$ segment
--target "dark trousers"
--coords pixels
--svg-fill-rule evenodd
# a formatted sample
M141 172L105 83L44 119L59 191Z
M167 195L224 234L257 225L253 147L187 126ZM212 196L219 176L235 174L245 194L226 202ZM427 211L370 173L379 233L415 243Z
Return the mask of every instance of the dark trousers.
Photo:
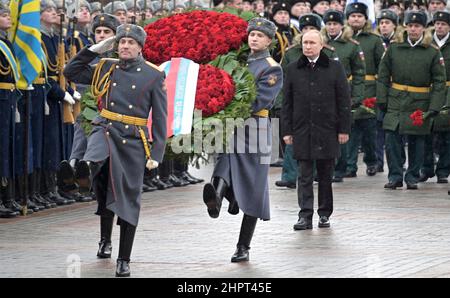
M442 132L436 132L431 135L427 136L426 135L425 144L424 163L421 170L423 174L429 177L432 177L436 174L438 178L447 178L450 173L450 132L444 131ZM439 158L436 164L436 169L435 166L434 153L438 154Z
M376 147L377 165L382 168L384 167L384 154L385 136L385 132L383 128L383 122L377 120L376 143Z
M287 182L293 182L295 183L298 177L298 170L297 161L294 159L293 154L293 145L286 145L285 147L283 163L282 174L281 180Z
M333 211L332 175L335 161L335 159L325 159L321 160L300 160L298 163L299 167L298 192L298 201L300 209L299 216L300 217L312 220L314 209L314 201L313 182L314 178L313 173L314 163L316 164L318 183L318 212L319 216L325 216L329 217Z
M348 146L346 142L346 144L341 144L340 147L341 156L337 159L334 171L334 176L337 178L342 178L345 176L347 169L348 149L347 151Z
M386 157L389 169L388 178L390 182L398 182L403 181L403 164L404 160L402 157L402 151L404 151L403 142L403 136L399 134L398 130L394 131L386 130L386 138L385 142L386 150ZM423 164L424 157L425 135L407 135L408 149L408 168L405 174L404 180L409 183L417 183L420 176L420 169Z
M360 144L364 153L363 161L368 167L377 166L377 157L375 152L376 142L376 120L374 117L369 119L363 119L355 120L355 123L353 124L348 145L348 153L347 168L347 172L357 172L358 168L357 166L358 158L358 149Z

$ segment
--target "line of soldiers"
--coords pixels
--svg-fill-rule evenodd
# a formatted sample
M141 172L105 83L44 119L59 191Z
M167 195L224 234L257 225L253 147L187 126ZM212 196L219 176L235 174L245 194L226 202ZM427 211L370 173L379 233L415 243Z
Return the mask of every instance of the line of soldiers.
M423 1L409 1L389 0L384 3L376 18L376 29L372 30L372 25L368 17L368 7L363 3L351 3L344 11L329 9L322 13L306 13L299 18L299 33L293 40L293 44L285 50L281 62L284 69L299 57L301 52L301 35L311 29L321 30L326 44L323 52L342 63L347 73L352 99L353 124L349 142L341 147L341 156L335 165L334 182L342 182L344 178L357 177L358 152L362 151L367 175L372 176L384 171L384 161L385 151L389 170L387 189L393 189L403 186L403 180L408 189L417 189L417 182L423 182L432 177L437 176L437 183L447 183L450 172L449 121L447 91L449 85L447 81L450 57L446 47L449 34L449 13L445 10L447 0L434 0L427 3ZM292 157L292 148L288 145L284 150L282 179L276 182L277 186L295 188L297 177L297 163ZM424 112L424 124L414 126L409 116L418 109ZM370 108L366 107L367 102L378 103ZM408 169L405 170L406 156L408 156ZM317 12L317 7L312 5L311 10ZM408 155L404 152L406 143Z
M82 95L89 90L88 85L76 84L67 81L61 73L66 62L82 49L115 34L115 30L121 23L144 21L159 10L157 3L137 1L135 11L134 1L108 3L102 10L102 6L82 0L75 18L68 18L66 13L69 2L61 1L41 0L40 11L42 45L47 67L32 84L32 91L25 86L16 86L13 63L14 56L12 46L7 37L7 30L12 26L8 4L0 4L0 117L3 125L0 131L0 148L2 157L0 161L0 218L10 218L58 206L94 200L94 194L90 191L79 187L82 182L76 179L80 174L74 170L78 160L82 159L86 145L86 136L80 124L79 118ZM172 160L165 160L158 169L146 171L143 183L143 191L152 191L204 182L188 173L188 163ZM111 57L114 53L106 53L104 57ZM193 0L193 5L201 5ZM115 15L103 13L104 10Z

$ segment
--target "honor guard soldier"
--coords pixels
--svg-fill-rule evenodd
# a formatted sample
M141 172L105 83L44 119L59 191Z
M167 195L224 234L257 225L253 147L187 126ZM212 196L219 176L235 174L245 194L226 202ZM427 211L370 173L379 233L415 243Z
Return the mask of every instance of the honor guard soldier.
M377 18L377 25L376 32L379 33L383 43L383 47L384 47L386 51L390 44L398 35L403 33L402 27L399 24L399 18L397 14L390 9L382 9ZM378 109L376 110L377 116L377 136L376 145L377 167L377 172L384 172L385 138L385 133L383 127L383 123L384 113ZM402 150L402 159L406 161L406 155L404 150ZM398 0L392 0L398 2L399 4Z
M432 177L437 176L437 183L448 183L448 177L450 173L450 117L447 110L447 113L436 116L433 123L432 130L432 134L426 136L425 145L425 154L424 163L422 167L419 181L424 182ZM446 11L439 11L434 14L433 21L434 25L433 42L439 48L444 59L447 79L446 86L446 99L449 99L450 73L450 17L450 13ZM436 153L439 157L435 168L435 162L434 153ZM446 106L448 107L449 103L447 102Z
M91 193L91 189L78 189L76 182L76 175L74 171L75 166L78 161L83 159L87 146L87 136L82 126L80 118L77 118L74 127L74 135L72 148L69 159L61 162L58 173L58 184L60 193L65 196L70 195L78 196L82 202L89 201L89 197ZM93 20L92 27L95 43L98 43L115 35L117 27L120 26L120 22L115 16L106 13L95 16ZM101 58L112 58L115 53L114 49L101 54L89 64L93 65L97 64ZM86 87L90 92L90 85ZM78 190L82 194L78 195ZM102 105L100 101L98 105Z
M380 39L377 35L372 32L372 27L371 22L368 18L367 7L364 3L354 2L346 6L346 15L347 21L354 32L353 39L358 41L363 53L366 69L364 92L364 99L373 99L376 95L376 76L381 58L384 52L384 48ZM377 160L375 151L376 141L376 115L362 108L358 108L352 113L354 122L352 128L348 145L347 173L344 177L357 177L357 171L358 151L360 144L364 153L363 160L367 167L365 172L369 176L374 176L377 172Z
M18 96L15 83L18 78L18 72L16 63L11 44L7 38L7 31L11 26L10 12L8 7L4 3L0 3L0 122L0 153L1 157L0 162L0 218L11 218L17 216L22 208L15 202L14 189L14 160L15 156L14 147L14 131L16 119L16 105Z
M68 43L71 47L74 46L76 47L75 53L71 49L71 56L77 53L83 48L92 44L93 43L90 37L89 28L91 21L91 7L89 3L85 0L80 0L80 5L76 20L75 26L75 30L69 32L69 37Z
M245 134L237 131L232 135L234 139L234 148L228 148L232 153L223 153L218 155L218 159L213 172L211 182L205 185L203 191L203 199L210 217L215 218L219 216L223 198L226 197L230 202L228 210L230 214L237 214L241 209L244 214L236 250L230 262L248 261L250 244L256 224L258 218L265 220L270 220L270 211L268 185L268 175L271 146L271 126L268 117L269 111L282 87L283 76L281 67L270 56L268 49L276 32L275 24L263 18L255 18L250 20L247 28L248 36L248 42L251 52L247 60L250 71L256 79L256 100L252 106L253 114L250 125L246 125ZM261 132L268 136L258 138L259 142L254 141L257 135L261 136ZM240 148L245 148L245 152L239 152Z
M323 16L328 9L329 11L330 5L330 1L328 0L312 0L308 1L311 3L311 12L318 14L320 17L324 17Z
M69 62L64 71L67 78L77 83L91 84L94 97L101 97L102 107L101 114L92 121L93 129L88 139L88 145L83 160L78 162L76 169L81 187L90 188L91 181L98 201L98 209L96 214L100 216L102 240L98 251L105 257L111 256L111 241L102 237L111 235L111 231L103 231L104 228L112 229L113 217L117 214L120 227L120 241L116 272L116 276L130 276L129 262L136 229L139 217L142 185L145 167L154 168L163 160L166 138L167 104L164 72L154 65L144 60L141 53L146 37L145 31L137 25L126 24L118 27L116 37L112 37L83 50ZM119 59L102 59L95 67L89 64L100 54L111 50L115 40L118 44ZM152 110L152 145L151 152L148 141L147 120Z
M275 61L279 62L282 60L286 50L292 45L293 38L299 33L295 27L290 24L290 5L285 2L279 2L273 6L272 11L272 19L277 27L276 38L277 43L272 55Z
M437 115L444 104L446 92L446 77L444 61L438 47L432 45L432 37L430 32L426 31L427 17L424 11L410 11L405 16L406 32L398 41L391 43L382 60L379 70L377 92L377 103L381 111L386 112L383 123L383 127L386 131L386 154L389 171L388 177L389 181L384 187L388 189L395 189L403 186L403 180L405 181L408 189L417 189L417 183L420 177L419 173L423 163L425 137L430 134L433 115ZM406 136L408 143L408 168L403 175L401 155L402 144L402 136ZM410 118L413 113L419 113L419 118L416 123Z
M352 109L356 110L361 106L364 99L365 91L364 93L365 76L366 72L365 67L364 54L358 42L352 38L353 32L350 27L344 26L344 13L334 10L329 10L324 14L323 19L325 26L322 32L325 42L328 46L333 48L338 60L344 67L351 90L352 105ZM347 170L347 144L340 144L341 153L336 164L333 182L342 182ZM323 52L328 55L328 50L324 47Z
M101 3L99 2L92 2L90 3L91 11L91 18L93 19L98 15L103 13L103 8Z

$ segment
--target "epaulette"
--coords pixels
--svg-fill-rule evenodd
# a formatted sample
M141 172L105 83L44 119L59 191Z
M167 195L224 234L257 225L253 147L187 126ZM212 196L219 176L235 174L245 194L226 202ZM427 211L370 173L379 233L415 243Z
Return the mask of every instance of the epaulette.
M146 64L155 69L161 72L163 72L163 70L161 70L161 68L154 64L148 61L145 61Z
M267 57L266 60L269 64L271 67L278 66L280 65L271 57Z
M74 38L78 38L79 36L79 31L75 30L73 34Z
M328 49L332 51L335 51L335 48L334 47L327 44L324 44L323 47Z
M356 40L352 38L350 38L349 41L357 45L361 45L359 44L361 43Z

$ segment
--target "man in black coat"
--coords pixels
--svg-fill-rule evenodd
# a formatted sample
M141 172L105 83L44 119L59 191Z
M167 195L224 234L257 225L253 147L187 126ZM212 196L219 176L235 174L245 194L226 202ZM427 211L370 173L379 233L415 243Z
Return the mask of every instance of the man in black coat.
M351 124L351 103L349 86L343 66L337 61L331 60L321 51L323 47L323 41L319 32L315 30L306 33L302 39L302 46L303 54L298 61L290 64L287 68L286 79L284 87L284 100L282 110L282 120L283 138L286 144L294 144L294 158L298 160L300 176L298 182L298 198L300 209L298 222L294 226L295 230L312 229L313 205L314 198L313 189L313 166L315 160L319 182L318 200L319 227L330 227L329 218L333 210L332 175L335 160L339 155L339 144L343 144L348 141Z

